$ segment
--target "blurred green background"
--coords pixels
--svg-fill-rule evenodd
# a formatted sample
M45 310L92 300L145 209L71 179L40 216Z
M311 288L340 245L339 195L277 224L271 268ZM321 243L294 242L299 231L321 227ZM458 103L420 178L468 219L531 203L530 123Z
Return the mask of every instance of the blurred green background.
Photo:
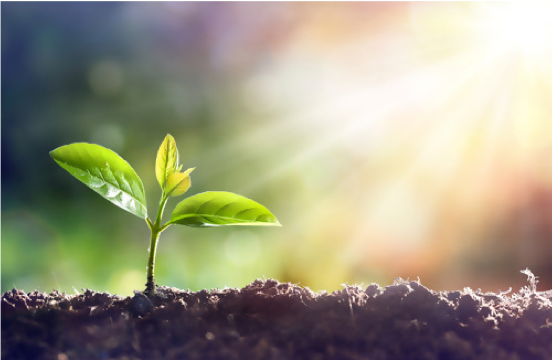
M157 252L156 279L159 284L192 289L243 286L262 275L319 289L335 290L345 283L388 284L398 277L418 279L433 289L457 289L469 286L494 292L524 285L525 277L518 272L528 266L540 279L539 289L552 287L552 22L550 5L539 3L275 3L115 2L71 3L3 2L2 7L2 165L1 291L11 288L72 291L87 288L126 295L144 287L149 235L146 223L107 202L66 173L47 154L56 147L78 141L97 143L116 151L131 164L144 181L150 213L155 211L160 193L154 174L155 153L167 132L175 136L184 167L196 167L188 195L207 190L230 190L265 204L279 218L283 228L228 228L198 229L174 226L163 233ZM172 201L166 211L167 217L178 201Z

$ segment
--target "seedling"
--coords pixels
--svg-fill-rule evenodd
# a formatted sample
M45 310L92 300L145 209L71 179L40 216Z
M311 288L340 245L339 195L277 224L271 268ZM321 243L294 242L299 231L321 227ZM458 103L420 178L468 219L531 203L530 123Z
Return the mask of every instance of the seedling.
M148 295L155 295L156 287L154 276L155 255L160 234L171 225L176 224L197 227L239 225L258 225L281 226L275 216L264 206L250 199L230 192L216 191L209 191L197 194L184 199L176 206L169 221L163 223L162 219L165 206L169 198L183 195L191 186L190 173L196 168L190 168L182 172L182 165L179 165L179 155L174 138L168 134L158 149L155 166L155 174L161 188L162 192L156 216L153 222L148 217L144 187L140 178L129 164L115 152L99 145L86 143L74 143L60 147L50 152L50 156L65 170L106 199L123 209L145 220L151 232L151 237L147 270L147 280L145 292Z

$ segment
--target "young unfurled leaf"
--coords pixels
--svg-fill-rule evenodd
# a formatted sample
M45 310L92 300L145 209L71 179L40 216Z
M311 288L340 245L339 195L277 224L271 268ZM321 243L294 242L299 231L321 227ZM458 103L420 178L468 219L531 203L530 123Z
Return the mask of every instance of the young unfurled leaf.
M144 188L141 180L129 164L113 151L96 144L82 143L76 143L60 147L50 152L50 156L62 167L79 180L106 199L125 210L143 219L147 218L147 212Z
M174 197L180 196L186 192L190 188L191 184L191 180L189 174L196 168L188 168L184 173L176 172L170 175L167 179L165 189L167 196Z
M157 153L155 171L157 179L162 189L165 189L166 185L166 181L170 175L174 173L177 169L179 158L178 151L176 146L175 139L169 134L167 134L159 149Z
M190 197L185 199L176 206L171 217L170 224L178 224L190 226L210 226L233 225L265 225L280 226L280 224L274 215L264 206L248 198L230 192L212 191L208 191Z

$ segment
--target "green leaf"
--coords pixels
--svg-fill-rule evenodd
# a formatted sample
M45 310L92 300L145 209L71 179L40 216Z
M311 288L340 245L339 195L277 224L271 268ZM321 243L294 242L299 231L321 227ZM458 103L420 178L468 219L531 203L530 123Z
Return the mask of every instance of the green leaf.
M147 212L144 188L141 180L129 164L113 151L99 145L86 143L75 143L57 148L50 152L50 156L63 168L79 180L106 199L125 210L143 219L147 218Z
M178 151L176 145L174 137L169 134L167 134L165 138L157 152L156 163L155 169L156 177L160 185L163 190L165 189L166 181L170 175L177 171L177 167L179 159Z
M230 192L212 191L208 191L190 197L185 199L176 206L169 223L191 226L210 226L233 225L262 225L281 226L273 214L264 206L254 201L242 196Z
M188 168L184 173L178 172L173 173L167 178L166 185L166 192L167 196L174 197L180 196L186 192L190 188L191 184L191 180L189 174L196 168Z

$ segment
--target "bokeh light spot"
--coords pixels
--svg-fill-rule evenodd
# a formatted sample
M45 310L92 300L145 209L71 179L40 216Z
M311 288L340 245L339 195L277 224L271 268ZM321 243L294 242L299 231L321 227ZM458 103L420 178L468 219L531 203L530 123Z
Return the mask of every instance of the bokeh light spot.
M101 144L117 152L124 147L125 140L121 127L114 123L105 123L103 124L98 124L94 127L90 136L91 143Z
M88 77L89 86L96 95L101 96L109 96L118 93L123 88L124 80L123 69L119 63L112 60L102 60L93 64L89 70Z

